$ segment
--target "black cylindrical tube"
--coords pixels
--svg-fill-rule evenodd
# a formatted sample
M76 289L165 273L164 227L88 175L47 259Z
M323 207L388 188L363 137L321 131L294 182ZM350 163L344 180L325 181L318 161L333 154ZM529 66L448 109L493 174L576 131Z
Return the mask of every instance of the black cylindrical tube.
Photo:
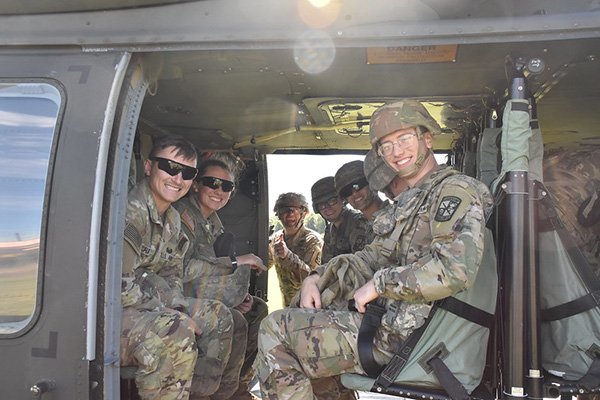
M526 89L525 78L523 77L516 77L512 79L512 81L510 91L510 98L513 99L523 99L527 98Z
M504 327L505 349L503 398L508 399L525 397L525 342L525 328L526 318L525 295L526 273L525 266L528 261L525 247L528 231L527 226L528 218L528 175L526 171L509 171L506 176L505 223L504 229L505 235L505 289L504 314L506 319Z
M528 244L527 255L529 259L527 267L527 305L528 309L527 330L527 343L526 347L528 351L527 363L527 389L528 397L532 399L541 399L544 397L543 388L543 377L541 357L540 327L539 284L539 264L538 215L538 199L539 185L534 181L529 181L529 193L530 195L528 204L529 208L528 213Z

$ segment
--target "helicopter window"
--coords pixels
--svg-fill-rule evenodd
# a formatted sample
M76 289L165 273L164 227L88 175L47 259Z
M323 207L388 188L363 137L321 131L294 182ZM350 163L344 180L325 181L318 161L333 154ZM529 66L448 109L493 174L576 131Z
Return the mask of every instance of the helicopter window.
M43 226L42 222L47 178L50 164L50 155L60 102L60 95L56 88L46 83L0 83L0 222L0 296L0 334L13 334L26 327L33 318L37 303L39 303L40 239Z

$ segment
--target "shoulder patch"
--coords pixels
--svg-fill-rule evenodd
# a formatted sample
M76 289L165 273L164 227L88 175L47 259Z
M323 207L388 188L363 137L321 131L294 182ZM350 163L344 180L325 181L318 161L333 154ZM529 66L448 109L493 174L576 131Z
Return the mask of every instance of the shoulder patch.
M142 238L139 232L133 224L129 223L125 226L124 235L125 240L129 243L139 256L141 250L142 242Z
M179 215L181 215L181 219L184 224L188 227L191 232L195 232L195 227L194 220L191 214L188 209L186 209Z
M446 196L443 197L437 210L435 216L435 221L442 222L449 221L452 217L458 208L462 201L459 197L453 196Z

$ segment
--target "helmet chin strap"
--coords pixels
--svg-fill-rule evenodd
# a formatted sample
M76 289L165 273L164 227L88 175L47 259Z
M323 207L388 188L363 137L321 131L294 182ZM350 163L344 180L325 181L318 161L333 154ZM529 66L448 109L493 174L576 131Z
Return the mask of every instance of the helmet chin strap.
M427 148L423 140L419 140L417 160L412 164L408 166L397 171L397 175L402 178L410 178L416 175L423 167L430 157L433 157L433 151Z

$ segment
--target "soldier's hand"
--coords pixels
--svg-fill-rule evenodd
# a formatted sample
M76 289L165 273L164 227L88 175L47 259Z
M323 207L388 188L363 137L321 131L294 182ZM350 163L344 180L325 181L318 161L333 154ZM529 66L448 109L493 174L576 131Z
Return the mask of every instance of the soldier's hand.
M287 257L289 250L284 240L283 239L278 241L273 245L273 246L275 253L279 258L283 259Z
M311 275L304 279L301 289L300 306L302 308L321 309L321 301L320 292L317 285L317 281L319 280L319 276L315 274L316 275Z
M361 313L365 313L366 309L366 304L380 297L375 288L374 280L369 280L366 284L357 289L353 297L355 301L355 305L357 310Z
M201 329L192 318L189 318L190 324L192 327L196 336L200 336L202 334L202 330Z
M267 270L267 268L264 264L261 258L255 255L250 253L251 254L240 255L242 256L236 256L236 259L239 265L248 265L252 269L260 273Z
M242 313L245 314L251 310L252 309L253 301L253 297L249 294L247 294L242 303L233 308L235 308L236 309Z

